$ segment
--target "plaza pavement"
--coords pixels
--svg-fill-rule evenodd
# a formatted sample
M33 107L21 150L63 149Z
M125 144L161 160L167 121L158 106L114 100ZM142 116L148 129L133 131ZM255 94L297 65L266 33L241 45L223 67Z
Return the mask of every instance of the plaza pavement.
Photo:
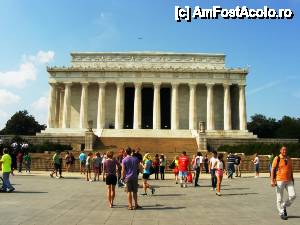
M145 225L182 225L211 224L218 225L229 224L233 225L284 224L300 224L300 201L298 197L290 209L288 207L289 220L283 222L277 214L274 189L270 188L268 174L263 174L261 178L254 179L253 174L244 174L244 177L231 180L224 179L221 197L216 196L214 191L210 191L210 184L209 175L202 175L200 179L201 187L195 188L190 185L186 188L181 188L173 182L173 175L167 175L167 180L163 181L150 180L150 184L156 185L156 193L152 196L138 196L139 203L144 209L131 211L127 209L127 198L123 188L117 188L116 193L115 207L111 209L107 206L105 182L86 182L80 174L76 173L64 174L65 178L61 179L50 178L48 172L33 172L29 175L23 173L22 175L16 175L11 179L17 191L13 193L0 193L0 225L22 224L27 225L42 225L55 224L74 225L72 224L89 225L103 224L110 225L140 224ZM296 174L296 192L300 178L300 174Z

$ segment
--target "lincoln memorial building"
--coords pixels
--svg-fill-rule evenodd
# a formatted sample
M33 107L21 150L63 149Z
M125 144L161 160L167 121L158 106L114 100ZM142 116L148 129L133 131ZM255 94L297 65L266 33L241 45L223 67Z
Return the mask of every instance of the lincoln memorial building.
M89 127L93 130L94 134L99 137L140 137L163 138L193 138L201 142L201 137L206 139L213 138L256 138L253 134L247 131L245 86L248 70L244 68L226 68L225 63L225 55L221 54L152 52L124 52L120 53L102 52L89 52L85 53L71 53L72 61L69 67L48 67L50 90L48 121L48 128L41 134L57 136L84 136Z

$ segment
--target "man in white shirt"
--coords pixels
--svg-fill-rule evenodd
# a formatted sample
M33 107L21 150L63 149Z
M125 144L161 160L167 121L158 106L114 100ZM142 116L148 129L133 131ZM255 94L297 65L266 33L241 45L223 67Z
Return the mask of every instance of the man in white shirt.
M216 161L217 161L217 152L215 151L213 151L213 155L210 159L209 164L209 168L211 176L212 186L211 190L214 191L216 189L217 179L215 174L215 170L214 166Z
M198 183L200 173L202 173L203 163L203 157L201 153L202 152L197 152L197 157L196 155L195 161L193 166L195 171L196 171L195 182L195 187L201 186Z

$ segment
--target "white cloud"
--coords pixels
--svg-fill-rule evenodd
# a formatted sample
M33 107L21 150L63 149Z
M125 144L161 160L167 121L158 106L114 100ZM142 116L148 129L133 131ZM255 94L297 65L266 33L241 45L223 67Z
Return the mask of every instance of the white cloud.
M55 53L52 51L43 52L45 51L40 51L34 56L30 56L28 57L30 61L37 63L45 64L53 60ZM26 56L25 57L26 59Z
M268 83L267 83L261 86L251 90L249 90L248 94L251 95L265 90L273 87L278 85L283 81L273 81Z
M14 104L18 103L20 101L20 97L4 89L0 89L0 106L1 108L7 105ZM3 111L2 112L3 114Z
M32 108L36 111L42 111L40 110L46 111L48 107L48 97L42 96L44 97L40 97L39 99L32 103L31 107L32 105Z
M34 56L23 56L23 60L24 62L20 65L18 70L13 70L5 72L0 72L0 87L6 87L23 88L25 87L27 82L29 81L33 81L37 79L37 74L38 68L37 68L39 64L44 64L50 62L54 57L54 53L53 51L43 52L45 51L40 51Z

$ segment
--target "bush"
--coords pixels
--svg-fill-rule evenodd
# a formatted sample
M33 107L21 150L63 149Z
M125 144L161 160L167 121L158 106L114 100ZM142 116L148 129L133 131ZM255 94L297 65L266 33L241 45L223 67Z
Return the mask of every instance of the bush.
M43 144L39 145L35 145L29 144L29 152L36 153L41 153L45 151L58 151L62 152L63 151L67 151L72 150L72 147L69 145L63 145L58 143L44 142Z
M239 153L243 153L246 155L252 155L256 153L260 154L261 155L268 155L272 154L277 155L279 154L279 151L282 146L286 146L288 151L288 155L291 157L300 158L300 143L280 144L277 143L275 144L253 143L255 144L248 144L232 146L226 145L218 147L218 151L225 152Z

